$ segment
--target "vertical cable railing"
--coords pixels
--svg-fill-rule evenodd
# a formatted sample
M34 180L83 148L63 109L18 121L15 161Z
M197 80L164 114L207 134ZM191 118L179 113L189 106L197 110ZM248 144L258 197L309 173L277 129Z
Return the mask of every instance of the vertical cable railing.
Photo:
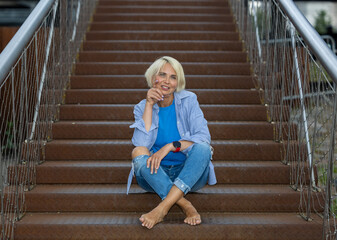
M249 0L231 0L232 9L255 75L255 84L261 95L261 99L268 108L269 118L275 129L275 140L283 146L282 151L283 163L290 166L290 173L289 184L295 190L300 192L299 212L302 217L307 220L319 217L323 218L324 230L322 234L322 239L335 239L336 235L337 191L337 176L335 138L336 129L337 97L336 93L337 75L337 58L331 50L299 11L292 1L286 0Z
M0 56L0 143L1 147L0 158L0 166L1 176L0 180L1 202L1 239L13 239L14 223L20 219L25 213L25 191L31 190L36 182L36 166L44 160L44 149L46 142L52 139L51 124L59 118L59 105L63 103L64 97L64 91L67 87L76 57L96 5L96 0L41 0Z

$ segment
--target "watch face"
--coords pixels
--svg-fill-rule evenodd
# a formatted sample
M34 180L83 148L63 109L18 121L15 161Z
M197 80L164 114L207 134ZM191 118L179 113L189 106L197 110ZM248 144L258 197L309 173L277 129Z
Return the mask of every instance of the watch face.
M181 143L178 141L174 141L173 144L174 147L176 148L181 147Z

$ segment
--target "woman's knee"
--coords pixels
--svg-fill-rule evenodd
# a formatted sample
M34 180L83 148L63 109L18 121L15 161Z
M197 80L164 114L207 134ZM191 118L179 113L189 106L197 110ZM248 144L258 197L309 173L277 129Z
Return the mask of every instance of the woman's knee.
M141 176L142 174L142 169L147 168L147 161L149 157L148 155L140 155L138 156L134 158L133 158L132 162L133 164L136 177Z
M150 156L150 152L149 151L146 147L140 146L136 147L135 147L132 152L132 159L133 159L141 155L146 155Z

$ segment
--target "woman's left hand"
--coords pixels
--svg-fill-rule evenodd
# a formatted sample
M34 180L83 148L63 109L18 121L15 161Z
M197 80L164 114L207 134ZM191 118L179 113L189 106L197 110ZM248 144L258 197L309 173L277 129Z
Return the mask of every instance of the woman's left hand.
M148 158L147 163L147 168L151 167L151 174L153 174L153 172L156 174L162 160L171 150L172 152L172 147L173 147L172 143L170 143L164 146L158 151L152 155L152 156Z

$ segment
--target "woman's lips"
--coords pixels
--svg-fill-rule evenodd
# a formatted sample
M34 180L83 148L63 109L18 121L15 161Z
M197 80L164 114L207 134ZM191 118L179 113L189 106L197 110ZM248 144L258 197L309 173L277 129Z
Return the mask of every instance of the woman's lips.
M161 86L162 89L167 91L168 89L169 91L169 87L165 86Z

